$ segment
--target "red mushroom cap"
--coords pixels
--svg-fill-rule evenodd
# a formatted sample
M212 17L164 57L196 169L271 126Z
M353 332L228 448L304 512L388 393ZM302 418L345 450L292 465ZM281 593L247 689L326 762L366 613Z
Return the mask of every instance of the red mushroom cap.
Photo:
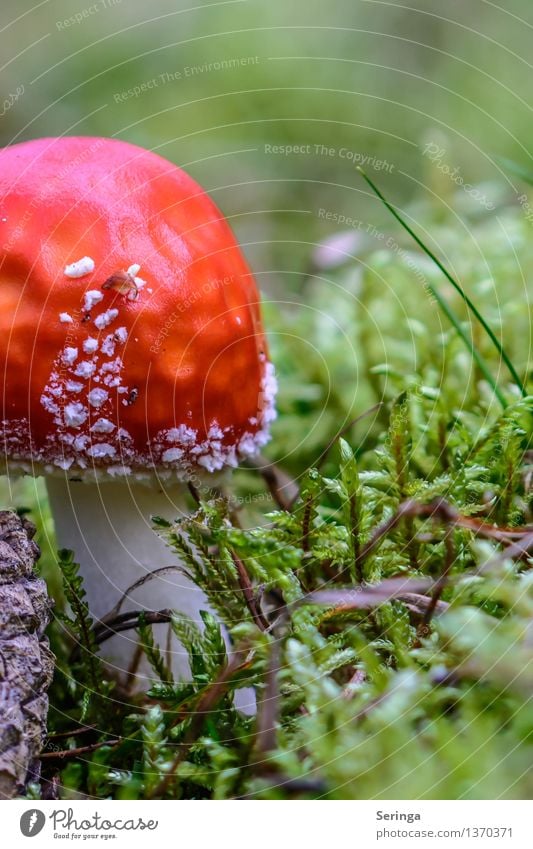
M64 470L100 476L168 470L185 478L194 468L213 472L254 452L268 440L268 425L274 417L275 378L268 358L255 282L224 216L195 181L176 166L153 153L118 140L70 137L26 142L0 150L0 363L2 382L4 458L8 469L34 473Z

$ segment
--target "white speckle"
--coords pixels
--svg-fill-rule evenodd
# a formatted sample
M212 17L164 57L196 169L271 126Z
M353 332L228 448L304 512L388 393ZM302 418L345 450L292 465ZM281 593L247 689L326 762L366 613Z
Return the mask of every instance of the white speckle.
M94 271L95 265L94 261L92 258L85 256L79 260L70 264L65 267L64 272L65 276L72 278L80 278Z
M137 276L141 268L140 264L135 263L131 265L127 270L127 274L133 279L135 286L135 290L130 292L128 295L128 300L136 300L139 290L143 289L147 282Z
M87 454L95 458L112 457L116 455L116 450L113 446L108 443L100 443L92 445L87 451Z
M275 375L275 369L273 363L267 362L263 379L262 378L259 402L263 429L277 417L275 406L275 399L278 388L278 384Z
M71 380L67 380L65 384L67 391L76 393L81 391L85 386L81 383Z
M114 336L116 341L123 344L127 341L128 333L125 327L120 327L115 331Z
M101 346L101 352L106 355L110 357L114 355L115 351L115 339L113 334L109 334L105 339Z
M214 454L207 454L198 458L197 463L211 473L220 469L224 466L226 457L221 453L216 453ZM211 446L212 451L215 446Z
M74 321L73 320L69 313L65 312L63 312L59 314L59 318L61 323L71 323Z
M62 360L65 365L72 365L75 361L78 355L78 348L74 347L66 347L62 354Z
M85 435L80 435L75 438L74 443L74 448L78 451L83 451L85 448L89 439L89 437Z
M229 466L234 468L238 466L238 461L237 454L235 446L231 446L227 449L226 464Z
M254 455L257 451L257 447L256 440L253 434L249 433L245 433L242 437L239 442L238 449L241 454L246 455Z
M264 428L258 431L255 435L255 439L256 447L260 448L267 444L270 439L270 435L267 428Z
M88 378L93 375L96 369L96 365L94 363L87 361L82 361L75 367L74 374L79 377Z
M59 408L57 404L47 395L43 394L40 399L41 403L44 409L51 414L56 414L59 412Z
M116 359L110 362L103 364L101 368L102 373L119 373L122 366L122 360L117 357Z
M237 325L241 325L242 324L242 320L240 316L236 316L235 321Z
M132 471L131 467L124 465L118 465L112 466L107 467L107 473L113 477L121 477L131 475Z
M114 376L108 375L104 379L104 384L110 387L119 387L122 379L118 376ZM124 387L117 390L122 393L126 391Z
M105 312L100 314L95 318L94 323L99 330L103 329L110 325L113 320L118 316L118 309L111 308Z
M85 422L88 414L86 408L81 403L77 402L75 403L71 403L65 406L64 413L65 425L72 427L78 427Z
M83 306L86 311L90 311L94 305L98 303L103 300L103 295L101 291L95 290L90 290L85 293L84 298Z
M91 428L91 432L98 433L110 433L115 429L115 425L109 420L105 418L99 418Z
M85 353L90 354L95 352L98 348L98 340L93 337L88 337L83 343L83 349Z
M224 435L222 430L218 424L215 423L211 425L207 435L208 440L221 440Z
M192 446L196 443L197 431L184 425L180 425L179 427L169 429L166 434L166 438L168 442L177 442L186 446Z
M88 399L91 406L98 408L102 406L108 398L108 393L106 390L99 388L95 388L88 393Z
M184 452L178 448L171 448L163 451L162 458L163 462L172 462L178 460L182 457Z
M64 470L68 470L71 466L75 459L71 458L60 458L55 460L55 465Z

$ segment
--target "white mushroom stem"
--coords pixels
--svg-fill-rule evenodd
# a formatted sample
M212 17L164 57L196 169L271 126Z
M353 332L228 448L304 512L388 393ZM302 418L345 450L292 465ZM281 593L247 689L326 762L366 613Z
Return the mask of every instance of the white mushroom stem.
M151 516L157 515L173 521L186 511L183 483L157 489L129 479L115 482L88 483L70 480L65 476L47 477L47 485L59 547L73 550L83 578L92 617L98 620L109 613L133 584L158 568L179 565L177 555L154 533ZM204 594L178 570L171 570L150 580L130 592L121 607L121 612L134 609L147 611L171 608L185 613L201 624L200 610L210 610ZM132 664L137 642L136 632L132 629L115 635L102 644L102 654L112 666L116 674L123 678ZM188 678L190 674L186 654L182 646L172 637L169 661L175 677ZM146 664L142 664L137 673L136 689L147 689L153 676ZM161 648L166 651L169 625L154 626L154 632Z

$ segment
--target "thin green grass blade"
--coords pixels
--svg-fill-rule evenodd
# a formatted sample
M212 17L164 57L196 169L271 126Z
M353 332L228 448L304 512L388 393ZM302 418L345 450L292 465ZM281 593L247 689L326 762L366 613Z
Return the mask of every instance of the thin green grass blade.
M523 397L527 397L527 392L511 361L504 348L482 315L466 293L432 251L428 248L396 210L387 200L379 189L361 167L357 168L371 189L401 225L411 236L424 252L435 264L460 295L488 335L519 389ZM467 346L479 367L493 388L496 396L505 409L507 402L498 387L485 361L462 328L458 317L452 309L433 286L428 282L428 287L436 299L439 305Z
M533 172L527 169L510 159L503 157L495 157L496 161L504 167L509 172L530 185L533 185Z

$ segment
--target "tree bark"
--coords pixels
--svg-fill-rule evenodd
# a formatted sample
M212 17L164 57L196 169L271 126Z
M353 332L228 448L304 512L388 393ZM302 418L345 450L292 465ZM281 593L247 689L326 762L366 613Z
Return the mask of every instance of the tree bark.
M32 774L38 774L38 757L45 734L48 705L47 690L52 680L54 660L44 633L50 617L51 604L44 581L36 576L34 566L41 553L32 538L36 530L31 523L12 512L0 511L0 799L9 799L24 792L25 785Z

